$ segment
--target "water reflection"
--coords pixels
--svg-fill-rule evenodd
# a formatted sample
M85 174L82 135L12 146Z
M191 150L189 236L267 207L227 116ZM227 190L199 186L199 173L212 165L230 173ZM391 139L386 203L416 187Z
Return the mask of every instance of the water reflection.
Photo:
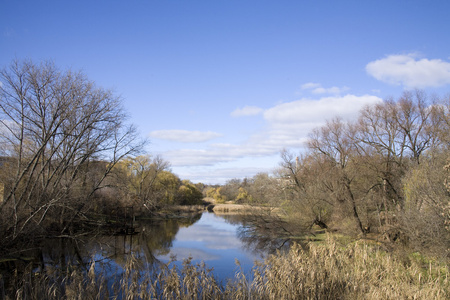
M218 216L212 213L207 212L187 218L156 220L142 220L138 222L137 234L108 236L100 235L84 236L68 239L49 239L45 241L37 248L22 252L21 257L32 257L35 268L38 272L45 269L64 270L70 265L78 265L87 270L94 259L96 267L109 275L120 274L130 255L133 254L147 270L156 270L162 264L169 263L175 256L176 264L180 265L185 258L191 258L194 264L203 261L210 267L214 268L214 274L221 280L233 277L237 269L235 259L239 260L245 272L249 272L255 260L264 257L268 252L267 245L263 247L255 240L261 240L261 236L251 237L245 229L249 226L241 216L234 215ZM3 274L11 272L18 267L16 263L0 265Z
M220 217L212 213L204 213L201 219L192 226L180 229L175 238L169 252L164 255L158 255L157 258L165 262L169 260L171 256L176 256L178 261L191 257L194 264L204 260L209 267L213 267L216 275L221 278L228 278L233 277L236 270L235 259L239 260L240 264L245 271L249 271L253 265L254 261L263 257L262 253L258 254L246 247L238 235L239 224L236 219Z

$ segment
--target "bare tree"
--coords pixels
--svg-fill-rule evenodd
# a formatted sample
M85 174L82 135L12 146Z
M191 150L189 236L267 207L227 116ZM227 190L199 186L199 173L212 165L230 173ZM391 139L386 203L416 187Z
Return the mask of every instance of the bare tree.
M323 228L328 228L328 222L333 210L334 204L331 200L327 191L324 192L323 181L328 175L323 169L324 165L317 156L310 154L305 154L296 156L284 149L281 154L282 161L279 173L281 179L280 186L284 192L284 197L287 202L286 204L289 217L300 228L305 232L309 231L313 225L317 225Z
M437 112L434 106L430 105L424 92L420 90L417 90L413 92L404 92L403 96L400 98L397 104L398 108L397 113L395 116L395 121L401 130L405 144L404 146L408 151L412 160L419 165L421 156L425 151L438 142L436 130L439 125L439 120L434 116Z
M373 190L379 193L377 206L379 225L389 224L393 222L393 217L395 213L390 213L403 203L403 198L401 180L405 167L406 145L406 140L398 123L398 106L394 101L389 99L382 103L371 106L368 106L361 110L359 120L355 128L354 141L355 148L358 154L361 164L364 165L371 178Z
M429 103L426 96L422 91L417 90L413 92L406 92L396 101L389 99L377 105L365 107L360 113L360 117L357 126L355 127L354 144L362 163L372 172L371 176L375 179L373 187L379 191L381 202L378 206L379 213L383 212L382 223L391 223L396 210L404 208L404 200L402 178L413 164L420 164L424 152L433 147L437 147L440 143L437 133L441 123L436 106Z
M7 192L4 200L0 205L0 210L5 217L11 216L13 221L11 236L15 238L28 227L39 226L50 214L64 216L68 209L72 217L63 221L69 224L80 213L97 190L102 188L102 184L114 165L124 156L139 151L144 143L138 141L137 133L134 127L125 124L126 116L121 105L121 99L108 90L97 87L81 73L69 71L62 72L52 63L48 62L37 65L30 61L21 62L15 61L8 67L0 71L0 126L0 139L4 155L14 160L15 166L6 183ZM103 167L92 168L94 161Z
M358 177L358 165L355 159L356 155L353 136L354 132L349 125L338 118L329 121L322 127L313 131L308 141L308 147L314 155L319 157L315 160L321 163L324 170L327 175L322 177L323 179L321 185L326 189L333 200L342 207L349 206L358 227L361 233L365 234L368 227L363 225L359 210L359 203L362 202L367 193L361 191L357 183Z

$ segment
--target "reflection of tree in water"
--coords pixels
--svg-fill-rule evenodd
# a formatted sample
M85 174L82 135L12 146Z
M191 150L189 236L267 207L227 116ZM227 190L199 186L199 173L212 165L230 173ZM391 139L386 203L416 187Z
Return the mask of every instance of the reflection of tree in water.
M190 226L200 219L201 213L189 218L182 218L158 220L140 220L138 229L139 233L134 235L125 235L114 237L120 241L116 241L114 251L115 249L114 261L122 266L124 266L128 258L128 255L131 254L143 264L149 266L162 264L155 256L163 255L169 253L174 239L180 228Z
M192 225L201 218L201 214L198 214L190 218L181 218L156 221L141 222L140 228L141 232L137 235L136 245L133 247L133 251L138 252L142 251L147 257L154 257L154 255L163 255L169 253L174 239L180 228L181 227L187 227Z
M143 220L139 221L138 233L134 235L96 235L65 238L56 238L43 240L38 246L26 250L22 250L16 254L12 253L10 257L27 257L32 258L33 269L39 272L64 272L73 267L79 267L83 270L87 271L94 260L96 264L96 269L106 271L106 274L121 273L131 255L137 261L137 265L146 266L146 270L160 267L160 263L155 256L169 253L173 241L180 227L190 226L200 219L201 214L189 218L183 218L159 220ZM18 268L25 269L26 263L22 260L8 264L0 264L1 273L5 279L16 270L21 272Z
M226 222L227 223L234 225L240 225L244 223L246 218L246 215L242 214L224 214L219 216L224 219Z
M239 238L243 243L246 249L252 252L260 254L273 253L279 249L289 248L290 240L287 236L287 231L284 229L285 225L279 218L261 213L248 213L246 214L226 214L220 215L227 223L238 226L237 233Z
M95 263L96 274L102 274L108 283L109 288L125 274L124 270L132 270L139 273L143 272L155 276L167 268L167 264L158 260L157 256L168 254L173 244L174 239L180 228L190 226L201 218L201 214L191 218L184 218L157 220L138 220L137 234L131 235L86 236L68 239L54 239L45 241L33 255L40 266L33 269L40 273L55 274L62 274L62 279L69 270L78 267L86 277L93 260ZM238 226L238 236L247 249L263 256L268 253L272 253L277 249L289 248L290 240L281 234L280 228L275 221L265 223L268 219L262 219L253 215L227 215L222 217L228 223Z
M292 242L292 229L289 228L289 224L284 221L278 216L259 213L258 214L254 213L254 214L241 215L237 216L241 219L234 218L231 222L235 222L240 225L238 229L238 236L245 246L246 249L262 254L269 253L269 254L274 253L278 250L288 250Z

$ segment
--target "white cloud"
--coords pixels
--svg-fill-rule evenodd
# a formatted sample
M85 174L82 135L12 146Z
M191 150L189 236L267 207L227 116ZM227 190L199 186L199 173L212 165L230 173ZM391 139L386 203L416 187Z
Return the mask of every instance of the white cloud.
M275 166L269 163L264 167L248 167L236 166L224 168L210 167L192 168L194 167L176 168L176 173L182 178L188 178L195 182L200 182L212 184L223 184L227 181L234 178L239 178L252 177L259 173L270 173Z
M301 86L301 89L305 90L306 89L313 89L321 87L321 84L317 83L309 82L310 83L306 83Z
M339 88L334 86L335 87L327 88L321 88L323 87L317 88L312 90L312 93L317 94L333 94L337 95L349 90L349 88L344 86L344 87Z
M180 167L191 166L209 166L213 165L217 163L233 161L237 156L230 152L224 151L224 149L209 146L208 149L180 149L168 151L163 154L165 159L169 160L172 166Z
M356 118L360 109L365 106L379 102L383 100L375 96L367 95L360 96L346 95L347 96L325 97L318 99L302 99L277 105L265 111L263 115L267 125L258 132L249 137L247 141L240 144L211 144L205 149L179 149L166 152L162 155L175 167L216 166L221 163L235 162L243 158L260 158L277 155L282 148L302 148L310 132L315 128L324 125L326 120L339 116L349 121Z
M390 55L381 59L373 61L367 64L366 69L367 73L378 80L391 84L398 85L403 85L408 88L416 88L435 87L450 84L450 63L439 59L418 59L416 54L407 54L405 55Z
M382 99L371 95L357 96L348 94L344 96L324 97L317 100L306 98L291 102L281 104L269 109L264 112L264 117L271 125L276 127L285 126L296 126L320 123L335 116L339 116L345 119L350 119L356 116L362 107L382 101Z
M209 131L204 132L200 131L176 130L158 130L156 131L152 131L149 135L154 138L173 141L185 143L193 143L204 142L222 136L221 134L215 132Z
M255 139L253 136L248 142L240 144L212 144L206 149L180 149L168 151L163 154L164 158L171 162L171 165L176 167L199 166L210 166L221 163L231 162L243 157L260 157L276 153L281 149L279 145L274 145L268 140L264 143L264 137Z
M322 87L322 85L318 83L314 83L310 82L311 83L306 83L301 86L302 91L303 90L309 90L314 94L331 94L336 95L340 94L349 90L349 88L345 86L343 87L338 87L334 86L329 88L326 88Z
M264 109L254 106L245 106L242 108L238 108L231 113L231 116L234 117L248 116L252 116L260 114L263 110Z

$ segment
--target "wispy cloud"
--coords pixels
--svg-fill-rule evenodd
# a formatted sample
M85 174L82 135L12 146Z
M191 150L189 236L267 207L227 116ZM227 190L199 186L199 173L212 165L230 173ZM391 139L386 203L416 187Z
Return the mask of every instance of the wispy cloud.
M313 94L325 94L338 95L345 92L349 90L349 88L345 86L343 87L337 87L335 86L327 88L323 87L320 83L316 83L310 82L302 85L301 84L301 89L304 90L308 90Z
M164 152L164 157L170 161L171 165L176 167L197 166L211 166L218 163L228 162L232 161L238 157L236 154L229 151L224 151L224 148L220 148L208 146L206 149L178 149Z
M176 130L158 130L156 131L152 131L149 135L154 138L166 140L179 142L186 143L193 143L204 142L223 136L219 133L208 131L204 132L200 131Z
M395 85L403 85L408 88L417 88L436 87L450 84L450 63L439 59L427 59L425 58L419 59L417 54L411 53L404 55L390 55L384 58L370 62L366 66L367 73L378 80Z
M317 83L309 82L310 83L306 83L301 86L301 89L305 90L306 89L315 89L321 87L321 84Z
M280 104L264 111L263 117L266 122L265 127L248 138L245 142L238 144L209 144L206 148L198 149L181 149L169 151L163 154L169 160L174 167L200 166L211 166L220 163L229 163L245 157L263 157L277 154L283 148L299 148L303 147L309 133L315 128L324 125L326 120L338 116L349 120L355 118L362 107L382 101L379 97L368 95L359 96L353 95L325 97L317 99L304 98L299 100Z
M264 111L264 118L273 125L277 126L284 124L296 125L314 122L320 121L319 122L338 116L345 118L350 118L356 114L364 105L371 104L382 100L380 98L370 95L359 96L353 95L347 95L343 96L325 97L318 99L303 98L299 100L281 104Z
M172 166L182 167L193 166L211 166L220 163L232 162L244 157L260 157L275 154L283 147L279 144L275 144L270 140L264 141L264 136L268 136L265 134L262 136L254 136L248 141L241 144L212 144L204 149L180 149L168 151L164 153L164 157L170 161Z
M177 169L180 175L185 178L190 178L193 182L214 183L224 183L228 180L234 178L238 178L251 177L259 173L268 172L273 171L274 166L268 165L264 167L245 167L241 166L237 167L236 166L224 168L216 167L193 167L179 168Z
M231 116L234 117L250 116L254 116L259 114L263 112L263 109L259 107L253 106L245 106L242 108L238 108L231 113Z

